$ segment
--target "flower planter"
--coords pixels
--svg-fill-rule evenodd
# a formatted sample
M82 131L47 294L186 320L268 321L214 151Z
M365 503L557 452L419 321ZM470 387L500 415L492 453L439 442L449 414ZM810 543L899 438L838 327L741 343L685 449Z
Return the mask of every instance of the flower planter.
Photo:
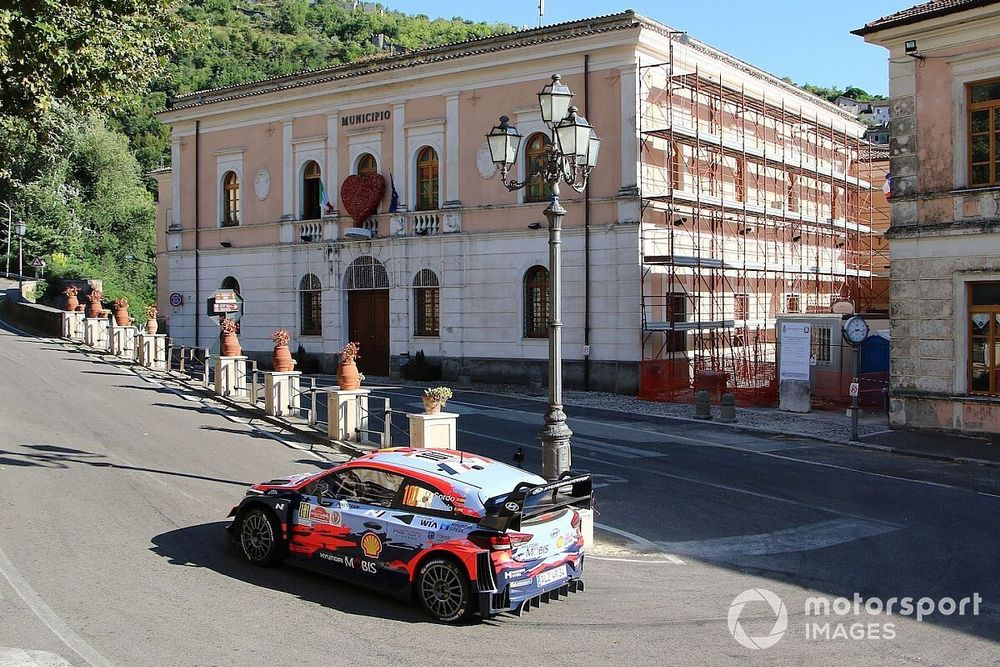
M237 334L234 332L225 332L222 334L221 345L221 355L229 357L241 355L242 349Z
M341 362L338 368L337 376L338 384L342 390L353 390L361 388L361 381L356 364L353 360L349 362Z
M66 306L65 310L68 312L76 311L80 304L76 292L67 294L66 300Z
M119 307L114 310L115 321L118 326L128 326L132 323L127 308Z
M76 312L84 312L85 308L84 304L78 304L75 309Z
M436 397L426 396L422 397L424 408L426 414L439 414L445 403Z
M147 321L145 327L145 332L150 335L156 334L158 330L158 321L152 318Z
M276 345L273 350L272 355L272 366L275 372L288 372L294 370L295 361L292 357L288 345Z

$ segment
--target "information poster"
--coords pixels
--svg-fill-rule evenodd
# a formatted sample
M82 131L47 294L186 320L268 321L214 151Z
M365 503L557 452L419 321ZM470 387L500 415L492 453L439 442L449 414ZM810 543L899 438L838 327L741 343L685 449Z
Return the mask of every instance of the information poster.
M780 357L779 362L780 380L793 380L810 381L811 325L806 323L781 323L780 340Z

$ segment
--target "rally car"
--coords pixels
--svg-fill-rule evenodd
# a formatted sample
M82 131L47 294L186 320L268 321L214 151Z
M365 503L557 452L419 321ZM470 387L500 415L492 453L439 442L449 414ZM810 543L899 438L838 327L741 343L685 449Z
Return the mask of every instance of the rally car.
M229 515L234 519L227 528L241 555L253 564L268 565L286 559L402 597L414 596L433 617L442 622L457 622L475 614L486 618L505 612L519 613L569 593L583 591L584 548L579 510L592 507L591 475L566 473L553 483L519 469L476 455L450 450L396 448L377 451L325 471L290 476L254 485Z

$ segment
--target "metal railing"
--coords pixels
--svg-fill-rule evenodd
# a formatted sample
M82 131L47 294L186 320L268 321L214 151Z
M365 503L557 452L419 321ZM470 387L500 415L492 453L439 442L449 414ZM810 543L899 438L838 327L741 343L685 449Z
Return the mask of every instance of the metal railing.
M359 400L356 404L358 412L358 418L357 423L368 427L359 426L355 428L356 441L376 444L381 449L408 444L409 438L408 428L401 428L393 423L393 415L405 415L405 412L391 409L391 398L373 395L369 395L368 400L382 401L383 405L381 410L366 409ZM397 436L401 436L405 442L398 444L396 440ZM372 429L373 420L381 427ZM377 441L371 438L371 436L377 436Z

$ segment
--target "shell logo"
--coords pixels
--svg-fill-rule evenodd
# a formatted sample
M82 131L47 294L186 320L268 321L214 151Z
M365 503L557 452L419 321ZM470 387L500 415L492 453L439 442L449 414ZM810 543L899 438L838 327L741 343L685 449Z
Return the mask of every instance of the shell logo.
M361 541L361 546L365 555L371 558L378 558L382 550L382 543L378 536L374 533L368 532L363 537Z

